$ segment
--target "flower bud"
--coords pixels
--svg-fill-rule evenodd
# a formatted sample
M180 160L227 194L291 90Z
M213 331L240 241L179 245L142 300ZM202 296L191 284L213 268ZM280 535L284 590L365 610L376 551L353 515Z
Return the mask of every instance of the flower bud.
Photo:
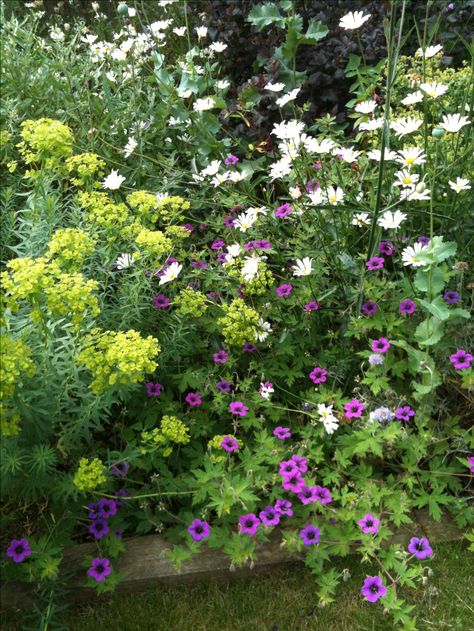
M120 3L117 8L117 11L119 15L123 16L127 16L129 11L129 9L126 3Z
M445 133L445 130L442 128L437 127L439 128L434 128L432 131L432 135L435 139L439 139L443 137Z
M422 181L418 183L415 190L419 193L423 193L426 189L427 188L424 182Z

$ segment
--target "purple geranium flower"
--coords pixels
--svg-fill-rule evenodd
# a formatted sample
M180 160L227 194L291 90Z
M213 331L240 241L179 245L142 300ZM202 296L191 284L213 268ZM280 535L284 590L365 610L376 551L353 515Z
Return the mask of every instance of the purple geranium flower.
M305 546L313 545L319 543L320 529L308 523L300 532L300 536Z
M239 518L239 522L240 530L241 534L248 534L251 536L255 535L260 524L260 520L254 513L250 513Z
M116 477L125 478L127 475L128 470L130 469L130 464L125 461L121 461L116 463L111 466L111 470L112 474Z
M122 489L117 490L115 494L117 507L119 508L125 506L125 502L124 502L119 498L129 498L130 494L126 489L122 488Z
M92 559L91 567L87 570L87 574L91 577L97 582L101 582L105 580L107 576L111 574L112 570L109 559L105 558L104 559L98 558Z
M294 473L284 476L282 484L283 489L291 492L297 494L301 491L304 486L304 481L299 471L294 472Z
M195 229L194 228L191 224L187 223L186 224L182 224L182 227L186 228L189 232L193 233Z
M315 367L309 375L309 377L314 384L318 384L326 382L327 378L327 370L320 367Z
M191 523L187 530L190 535L194 541L198 542L209 537L211 532L210 525L206 522L198 519L194 519Z
M298 497L304 505L318 501L317 491L317 487L313 486L303 485L298 493Z
M223 225L227 228L232 228L236 221L236 220L234 217L228 216L223 220Z
M382 354L388 351L388 350L391 346L390 342L385 337L381 337L381 338L372 341L371 345L372 351L376 352L377 353L382 353Z
M377 534L379 529L380 519L376 518L371 514L366 514L363 518L358 521L358 524L364 534Z
M361 594L370 602L376 602L380 598L386 595L387 589L383 584L382 579L378 576L374 576L372 577L368 576L365 580L363 585L361 589Z
M207 268L208 266L205 262L197 261L192 261L191 264L192 267L203 269Z
M109 527L107 521L104 519L96 519L89 525L88 532L94 536L96 540L100 540L103 537L109 533Z
M275 526L279 524L280 520L280 513L272 506L267 506L259 513L259 517L263 524L267 526Z
M243 351L246 352L253 352L257 350L257 349L256 345L250 342L246 342L244 346L243 347Z
M255 248L262 250L270 250L271 248L271 243L267 241L262 239L263 240L255 241L254 244Z
M185 401L192 407L198 406L202 404L202 399L199 393L191 392L185 397Z
M324 487L318 486L318 485L314 488L316 488L316 494L315 492L317 499L315 500L319 502L323 505L327 504L332 502L332 497L329 489Z
M164 309L168 308L170 304L170 301L165 295L161 294L160 295L154 296L152 300L152 303L155 308L160 309Z
M469 368L473 359L472 354L468 353L463 349L458 349L455 353L450 356L450 360L453 364L456 370L463 370Z
M229 358L229 354L224 350L222 349L212 355L215 363L226 364Z
M230 410L231 414L235 414L243 417L246 416L247 412L249 408L242 403L244 402L238 401L236 402L231 402L229 405Z
M88 504L87 505L88 513L88 517L92 519L94 519L98 518L98 504L96 503L90 503Z
M293 286L290 284L281 284L276 290L277 295L280 297L289 296L293 290Z
M239 450L239 445L238 441L230 436L225 436L221 442L221 447L226 451L230 453Z
M280 440L284 440L288 438L291 438L292 435L290 429L287 427L283 427L279 426L274 429L273 434L276 437Z
M236 156L232 154L228 154L230 155L225 159L225 164L227 167L233 165L237 164L239 162L239 158Z
M376 257L374 256L369 259L365 264L367 268L371 271L372 271L383 268L384 266L384 259L381 257Z
M280 463L279 474L284 477L287 476L291 475L295 473L301 474L301 473L298 468L296 463L292 460L287 460L289 461L283 461Z
M309 312L311 311L315 311L319 309L319 304L315 301L314 300L305 304L305 310Z
M443 297L446 303L450 304L454 304L460 301L461 298L459 293L455 291L449 291L445 292Z
M26 558L32 554L32 550L27 539L25 538L18 540L13 540L11 541L7 550L6 555L10 558L16 563L22 563Z
M412 554L414 554L418 559L422 560L428 557L432 556L433 552L428 539L427 538L423 538L411 537L408 547L408 551Z
M216 387L220 392L225 393L229 393L231 392L233 388L233 384L232 383L225 380L220 380L216 385Z
M469 457L467 460L467 462L471 472L474 473L474 457Z
M275 505L275 511L281 515L286 515L290 517L293 516L293 511L291 508L292 505L290 501L283 499L277 499Z
M309 180L306 185L305 187L308 193L312 193L318 190L319 188L319 182L315 180L316 181Z
M388 242L384 241L379 244L379 252L384 255L389 256L391 256L396 250L395 246L392 242Z
M295 462L296 465L300 473L306 473L308 469L307 464L307 458L303 457L296 454L291 457L291 461Z
M112 516L114 516L117 512L117 506L116 501L112 499L102 498L97 505L97 512L99 518L107 519Z
M289 203L285 203L279 207L278 208L275 213L275 217L282 218L282 219L287 217L292 211L292 207Z
M215 239L210 246L212 250L219 250L225 247L225 241L221 239Z
M163 387L162 384L156 383L151 383L151 382L146 384L146 393L148 397L156 397L161 395L161 391Z
M417 240L420 243L424 246L428 246L430 242L430 241L429 237L425 236L419 236Z
M406 405L401 407L400 407L395 410L395 418L399 420L402 420L407 422L411 420L411 418L415 416L415 412L410 406Z
M402 314L406 314L410 315L413 314L417 307L415 303L410 299L406 299L406 300L400 302L400 307L399 305L400 313Z
M377 305L376 303L372 301L367 301L369 302L364 303L361 308L362 312L366 315L374 315L377 311Z
M345 415L347 419L356 418L360 418L365 408L365 404L355 398L348 403L344 405Z

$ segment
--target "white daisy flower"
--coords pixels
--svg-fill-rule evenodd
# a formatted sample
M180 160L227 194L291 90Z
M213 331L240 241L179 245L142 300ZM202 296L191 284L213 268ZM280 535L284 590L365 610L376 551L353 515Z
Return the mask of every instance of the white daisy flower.
M124 176L118 174L118 170L112 170L110 174L105 178L102 184L104 189L115 190L119 189L121 185L126 179Z
M294 186L296 187L289 187L289 194L291 198L295 200L299 199L302 195L302 192L298 186Z
M433 46L428 46L425 50L424 52L422 48L418 48L415 54L417 56L423 56L427 59L433 57L439 53L444 48L440 45L437 45Z
M217 53L222 52L229 46L223 42L218 42L220 41L212 43L209 47L209 49Z
M414 185L418 182L419 178L419 174L411 173L409 170L403 169L400 171L396 172L395 176L397 179L393 184L396 186L408 187Z
M308 136L304 136L303 143L306 149L310 153L315 153L320 154L331 153L336 146L335 142L327 138L320 141L318 139Z
M466 116L462 116L458 114L449 114L443 116L442 123L439 124L439 127L443 128L448 132L455 133L459 131L463 126L470 124L469 120Z
M272 328L269 322L265 322L261 317L255 329L255 336L258 341L264 341L272 331Z
M362 11L356 11L354 12L350 12L341 18L339 24L340 27L346 30L353 30L361 27L366 21L370 19L371 14L364 15Z
M173 28L173 33L180 37L184 36L186 32L186 27L184 26L182 27L177 27Z
M136 140L133 137L129 137L126 145L124 148L123 154L125 158L127 158L133 153L136 148L138 144Z
M303 276L308 276L312 271L312 263L313 259L309 257L305 257L302 259L297 259L296 264L292 266L293 271L293 275L298 277Z
M195 30L199 39L204 38L207 36L208 28L205 26L198 26L200 27L195 27Z
M379 226L385 229L397 229L401 224L407 217L407 215L397 210L396 212L387 211L380 217L378 218L377 222Z
M351 224L358 227L362 227L370 224L370 218L368 214L369 213L365 213L361 212L363 213L356 213L352 219Z
M212 109L215 107L215 103L213 98L211 97L208 97L204 98L198 98L193 105L194 112L195 111L196 111L200 112Z
M397 154L396 161L407 167L411 167L411 166L425 163L426 159L426 154L424 154L422 150L416 147L408 147L410 148L400 150Z
M176 262L172 262L166 269L163 273L159 282L159 286L165 284L175 280L181 272L183 265Z
M336 205L344 200L344 190L338 187L329 186L324 192L325 197L328 203L332 205Z
M417 185L412 185L401 190L400 193L400 199L410 201L425 201L430 199L430 192L428 188L422 182Z
M248 174L244 172L234 171L230 172L228 172L229 176L229 181L236 183L241 181L246 178Z
M312 204L317 206L325 204L324 203L321 189L318 189L310 193L308 193L308 197L310 198Z
M230 172L227 171L223 173L217 173L211 180L211 184L216 188L230 179Z
M291 161L288 157L283 157L278 161L274 163L270 166L270 175L272 180L280 178L290 174L292 169Z
M458 177L456 181L457 182L449 181L449 185L451 189L455 191L457 193L459 193L464 190L468 190L472 188L471 187L468 179L466 179Z
M405 98L400 101L404 105L413 105L422 101L424 97L423 98L423 93L419 90L415 91L415 92L408 94Z
M230 82L227 80L220 80L218 81L217 81L216 85L218 89L222 89L223 90L228 88L229 86L230 88Z
M337 147L333 149L332 154L336 155L348 163L352 163L356 161L357 157L359 157L362 152L356 150L352 147Z
M136 260L135 255L125 253L120 255L117 259L115 263L115 267L120 270L123 270L129 268L134 262Z
M215 175L218 172L221 165L221 161L219 160L214 160L206 167L202 170L201 169L200 175L204 177L210 176L210 177Z
M367 152L367 158L376 161L380 161L381 157L381 151L378 149L374 149ZM384 156L384 161L394 161L397 157L397 153L386 148L385 147Z
M242 253L242 249L240 245L236 243L229 246L227 246L227 253L225 257L226 263L230 264L234 263L236 258Z
M420 253L427 251L427 248L418 242L411 246L405 248L402 252L402 259L404 266L408 266L419 267L427 264L419 258Z
M251 257L245 257L244 264L242 268L241 273L245 281L248 282L252 281L259 274L258 265L261 261L261 257L257 256L253 256Z
M377 106L377 105L376 101L372 100L365 100L367 101L363 101L356 104L355 108L354 108L356 112L364 114L369 114L373 112Z
M317 409L320 419L324 426L327 433L332 434L339 426L339 420L334 416L333 409L333 405L326 406L325 404L318 404Z
M282 91L285 87L285 83L278 83L272 84L274 83L270 83L266 84L265 89L270 91L273 92L278 92Z
M254 212L249 211L239 214L234 224L234 227L238 228L241 232L245 232L255 223L257 216Z
M390 127L395 133L398 137L402 137L405 135L413 133L419 129L423 123L423 121L419 119L413 118L401 118L391 122Z
M374 131L383 127L384 123L384 119L380 117L379 118L375 118L365 122L360 123L359 128L362 131Z
M300 91L300 88L297 88L286 94L280 97L276 100L276 104L282 107L292 100L296 99L296 98Z
M303 131L305 126L303 122L292 119L278 124L274 124L272 132L278 139L283 140L290 140L299 141L301 134Z
M445 94L448 90L448 86L444 84L437 82L431 83L421 83L419 88L429 96L433 98L437 98Z

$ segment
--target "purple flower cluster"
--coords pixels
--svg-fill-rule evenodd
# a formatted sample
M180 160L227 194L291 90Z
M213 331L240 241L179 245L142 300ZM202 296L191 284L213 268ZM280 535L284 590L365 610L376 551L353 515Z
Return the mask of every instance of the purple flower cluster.
M93 535L96 540L100 540L110 532L108 520L117 514L118 508L118 504L117 500L102 498L96 503L89 503L87 507L88 509L88 516L92 521L88 528L88 532Z
M280 462L279 473L282 479L282 485L283 489L296 495L303 505L318 502L323 505L332 502L332 497L329 489L318 485L312 486L306 484L302 474L307 473L307 459L294 454L290 460Z

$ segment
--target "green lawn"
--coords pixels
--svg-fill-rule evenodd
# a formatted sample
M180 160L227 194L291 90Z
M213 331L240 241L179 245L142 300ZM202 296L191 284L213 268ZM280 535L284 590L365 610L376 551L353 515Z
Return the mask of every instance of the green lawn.
M395 628L391 620L385 617L380 602L372 605L362 600L359 591L364 576L376 572L369 566L362 566L355 556L337 564L340 571L348 567L351 578L341 587L337 602L322 609L318 608L310 573L302 566L285 567L247 577L236 577L224 583L209 581L188 585L158 587L146 593L129 596L113 596L107 602L90 604L67 611L66 628L71 631L162 631L367 631L389 631ZM434 547L435 556L427 565L434 571L427 583L416 591L406 590L406 597L415 607L419 630L434 631L451 630L468 631L473 629L474 612L472 571L473 557L461 543L438 544Z

